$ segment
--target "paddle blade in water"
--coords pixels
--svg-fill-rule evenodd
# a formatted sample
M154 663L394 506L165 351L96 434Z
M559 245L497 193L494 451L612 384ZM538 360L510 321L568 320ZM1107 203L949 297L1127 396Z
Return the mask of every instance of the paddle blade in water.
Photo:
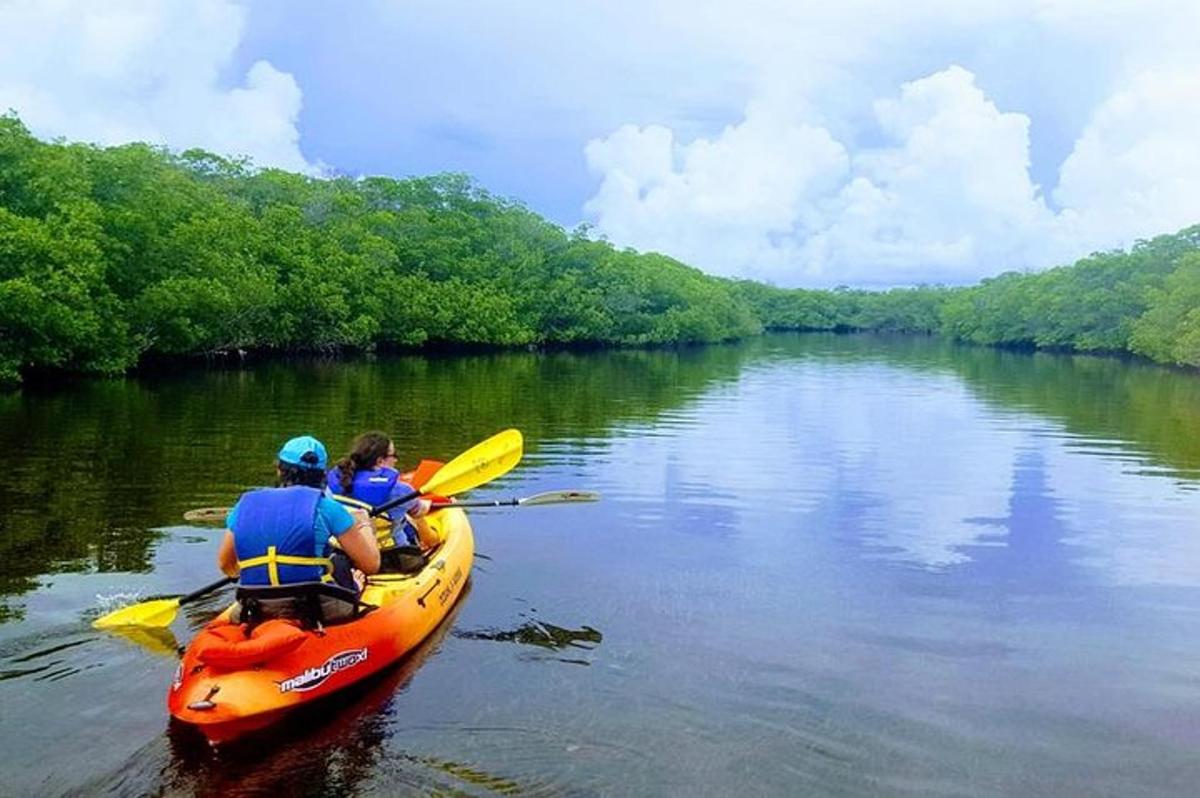
M125 626L165 627L170 625L176 616L180 602L179 598L171 598L147 601L121 608L98 618L91 624L96 628L111 628Z
M495 435L463 453L446 464L423 486L422 492L427 494L454 495L495 479L511 470L520 460L523 453L523 437L517 429L509 429Z
M600 493L592 491L564 490L562 491L552 491L538 494L518 500L518 506L532 506L549 504L595 502L600 500Z

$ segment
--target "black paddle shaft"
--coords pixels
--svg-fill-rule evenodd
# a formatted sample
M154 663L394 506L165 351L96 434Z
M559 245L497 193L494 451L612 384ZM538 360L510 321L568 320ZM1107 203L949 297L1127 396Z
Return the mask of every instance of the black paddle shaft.
M421 496L421 491L413 490L409 494L395 498L373 508L369 511L368 515L372 517L379 516L396 507Z
M456 507L463 508L480 508L514 506L519 506L521 500L516 498L505 500L480 501L458 502L451 502L433 505L432 509L437 510Z
M237 577L227 577L217 581L181 597L179 600L180 605L190 602L216 590L235 581Z

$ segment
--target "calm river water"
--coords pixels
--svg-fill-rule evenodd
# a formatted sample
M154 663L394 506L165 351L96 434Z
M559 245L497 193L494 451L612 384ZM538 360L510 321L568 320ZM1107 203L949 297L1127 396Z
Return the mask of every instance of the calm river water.
M0 443L8 465L0 490L0 794L398 795L1193 795L1200 773L1200 377L1118 360L978 350L921 338L777 335L738 345L679 351L384 358L347 363L303 362L36 388L0 396ZM90 629L89 620L122 599L186 591L215 579L216 531L182 523L187 508L230 503L243 488L270 480L273 454L287 436L312 432L340 452L364 428L393 430L410 464L423 455L445 460L509 425L525 432L527 456L516 470L471 497L502 498L567 487L602 491L601 504L475 512L478 556L469 591L452 620L413 659L329 705L329 722L290 723L249 747L214 752L166 722L165 698L178 646L221 607L228 593L181 612L170 640L134 642Z

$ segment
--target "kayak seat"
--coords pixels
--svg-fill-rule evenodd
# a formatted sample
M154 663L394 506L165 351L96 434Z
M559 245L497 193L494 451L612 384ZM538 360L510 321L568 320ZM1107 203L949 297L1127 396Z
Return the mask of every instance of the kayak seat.
M429 560L419 546L404 545L385 549L380 552L381 560L380 573L391 574L415 574L422 570Z
M352 620L376 608L361 602L355 592L334 583L315 581L274 586L238 586L236 593L236 602L229 618L233 623L247 624L249 629L266 620L274 618L296 619L306 628L312 629Z

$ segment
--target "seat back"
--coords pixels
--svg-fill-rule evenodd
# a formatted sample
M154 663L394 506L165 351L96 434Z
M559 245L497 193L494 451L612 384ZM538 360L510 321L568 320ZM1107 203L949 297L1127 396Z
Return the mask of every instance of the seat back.
M355 592L334 583L314 582L305 582L274 586L238 586L236 596L240 609L238 621L253 626L268 618L283 617L295 618L309 628L351 620L371 607L360 602Z

